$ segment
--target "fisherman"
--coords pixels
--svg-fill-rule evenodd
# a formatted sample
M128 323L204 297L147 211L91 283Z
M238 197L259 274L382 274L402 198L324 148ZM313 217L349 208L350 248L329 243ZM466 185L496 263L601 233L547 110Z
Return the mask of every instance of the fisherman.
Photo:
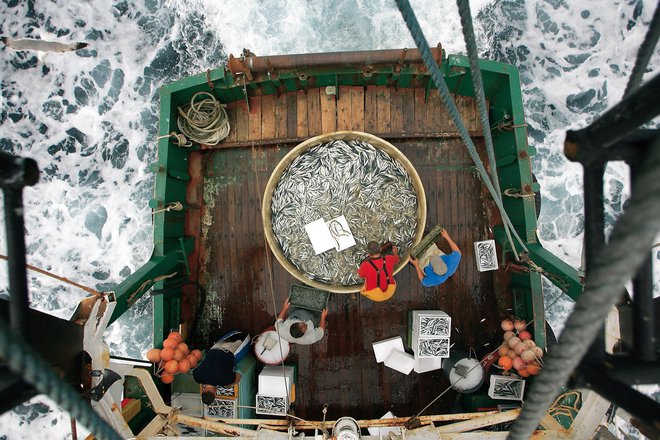
M409 261L415 268L419 279L424 287L429 287L438 286L444 282L455 273L461 258L461 252L459 248L449 235L446 229L443 229L441 234L448 243L452 251L449 255L444 254L434 242L422 256L419 261L411 256L409 256ZM423 272L421 267L424 268Z
M194 380L202 385L201 397L204 404L209 405L213 403L215 399L217 386L228 386L239 382L241 378L241 374L233 371L235 367L240 361L250 350L250 336L248 333L235 330L223 336L208 350L204 359L193 371Z
M362 262L357 272L360 277L365 279L365 283L359 292L372 301L384 301L389 299L394 295L396 288L396 283L393 276L394 272L394 266L399 262L399 256L397 246L392 246L392 255L384 255L383 248L376 241L370 241L367 245L367 252L369 256L366 260Z
M325 333L326 326L327 308L324 308L320 316L320 323L318 320L318 316L308 310L296 307L293 307L289 312L290 304L287 297L275 324L276 329L280 337L290 343L305 345L310 345L322 339ZM319 326L314 326L316 322Z

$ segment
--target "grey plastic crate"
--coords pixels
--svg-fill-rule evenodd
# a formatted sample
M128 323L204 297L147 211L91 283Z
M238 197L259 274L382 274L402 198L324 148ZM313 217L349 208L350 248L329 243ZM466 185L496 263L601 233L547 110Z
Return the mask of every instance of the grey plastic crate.
M302 285L292 285L290 290L289 301L292 306L294 306L305 309L319 312L326 308L330 292Z

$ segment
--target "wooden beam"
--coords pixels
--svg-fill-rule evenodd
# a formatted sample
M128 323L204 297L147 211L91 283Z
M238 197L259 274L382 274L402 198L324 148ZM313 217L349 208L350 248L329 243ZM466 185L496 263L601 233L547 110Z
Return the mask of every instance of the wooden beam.
M290 422L296 429L313 429L323 427L331 427L336 423L336 419L324 422L318 421L311 421L279 419L235 419L217 419L217 421L227 424L248 425L258 425L272 427L288 427ZM490 411L486 412L447 414L442 415L420 416L419 419L422 424L428 424L434 422L444 422L448 421L477 419L491 415L499 414L499 411ZM403 426L409 421L410 417L397 417L399 418L373 419L361 420L357 421L359 426L364 428L369 427L384 427Z
M514 420L518 417L521 409L515 409L510 411L502 412L490 415L476 419L458 422L437 428L437 431L441 433L457 433L475 430L496 424L502 423Z
M233 426L216 421L175 413L170 418L170 423L173 424L180 423L191 427L207 429L219 433L234 436L244 436L250 438L256 436L257 431Z
M158 435L163 434L163 430L170 422L164 417L160 415L156 415L151 421L136 437L139 440L150 438Z
M489 431L480 431L478 432L456 433L450 433L442 434L442 440L503 440L507 439L509 435L508 431L495 432ZM563 440L567 438L564 432L553 431L535 431L529 439L544 440ZM407 435L406 438L414 440L414 437Z

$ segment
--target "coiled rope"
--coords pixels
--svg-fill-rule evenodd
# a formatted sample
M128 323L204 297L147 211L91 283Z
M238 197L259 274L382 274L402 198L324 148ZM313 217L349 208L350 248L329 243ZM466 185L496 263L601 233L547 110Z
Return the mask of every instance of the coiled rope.
M187 139L185 135L172 131L171 133L164 135L158 136L157 139L158 140L166 138L174 138L170 141L175 145L183 147L192 147L193 144Z
M648 256L654 239L660 229L660 179L656 179L660 171L660 140L656 140L644 160L644 166L635 185L637 189L631 196L628 207L614 226L609 244L595 253L594 268L587 273L585 287L565 325L560 338L560 344L551 346L544 368L536 379L533 390L527 397L520 415L511 428L509 439L528 439L537 426L541 418L551 404L558 386L565 385L569 377L580 362L600 330L611 307L619 301L624 283L633 277ZM617 255L618 259L612 259L611 255Z
M225 109L225 105L220 103L213 94L203 91L193 95L189 104L183 107L178 107L179 116L177 119L177 125L182 134L190 140L201 144L214 146L226 138L230 130L229 118ZM197 98L204 95L209 96L195 103Z
M21 336L11 331L4 319L0 317L0 358L4 359L11 370L18 375L26 382L32 384L39 393L46 394L55 401L75 419L85 426L99 439L121 440L121 436L97 413L93 410L89 403L85 401L75 389L56 374L49 363L37 352L24 342Z
M457 128L462 139L478 171L481 178L489 191L501 214L503 223L508 225L512 234L517 240L523 250L528 252L527 247L516 231L507 213L504 208L500 194L493 186L469 134L461 119L459 112L455 104L442 74L433 56L416 17L410 5L408 0L396 0L396 3L420 52L423 60L438 90L443 103L446 107L451 118ZM515 244L511 241L511 246L515 254Z

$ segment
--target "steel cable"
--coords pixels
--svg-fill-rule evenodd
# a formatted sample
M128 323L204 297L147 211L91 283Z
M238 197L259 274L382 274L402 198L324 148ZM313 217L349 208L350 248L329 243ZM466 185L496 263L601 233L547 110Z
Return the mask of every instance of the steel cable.
M549 354L544 366L536 380L533 389L526 397L525 404L520 415L511 428L509 439L526 439L530 437L555 397L557 388L564 385L587 351L599 331L611 307L619 301L625 283L632 278L648 256L654 239L660 229L660 181L657 177L660 173L660 139L656 139L644 161L644 165L635 184L636 191L630 197L628 206L614 226L609 243L599 251L595 253L594 268L586 274L585 290L576 303L574 310L568 318L558 344L550 347Z
M507 224L523 250L528 251L527 247L516 231L507 213L504 208L500 194L493 186L469 134L462 121L458 110L451 96L450 92L442 74L435 60L428 44L421 30L421 28L408 0L395 0L398 7L415 43L420 51L423 60L430 73L433 80L438 89L440 96L452 120L456 126L463 141L479 173L482 180L488 189L502 216L503 223ZM515 247L514 243L510 242L513 249ZM488 127L484 127L485 132Z
M657 44L660 34L660 3L656 8L655 12L644 40L638 52L637 58L623 96L624 98L637 89L641 83L643 74L645 72L651 57Z
M469 3L467 0L457 0L460 18L469 61L472 74L471 77L476 98L484 136L488 160L489 159L492 182L493 186L498 194L501 193L499 182L492 138L491 130L485 128L490 126L487 109L481 70L479 66L478 55ZM510 243L513 243L508 223L504 222L504 226L505 232ZM520 260L517 252L515 246L512 246L512 252L514 253L516 260Z
M37 352L24 342L20 336L11 331L4 319L0 317L0 358L4 359L11 371L23 378L25 382L32 384L38 392L48 395L75 419L87 428L99 439L111 439L121 440L121 436L97 413L91 407L72 386L59 377L53 370L51 365Z

